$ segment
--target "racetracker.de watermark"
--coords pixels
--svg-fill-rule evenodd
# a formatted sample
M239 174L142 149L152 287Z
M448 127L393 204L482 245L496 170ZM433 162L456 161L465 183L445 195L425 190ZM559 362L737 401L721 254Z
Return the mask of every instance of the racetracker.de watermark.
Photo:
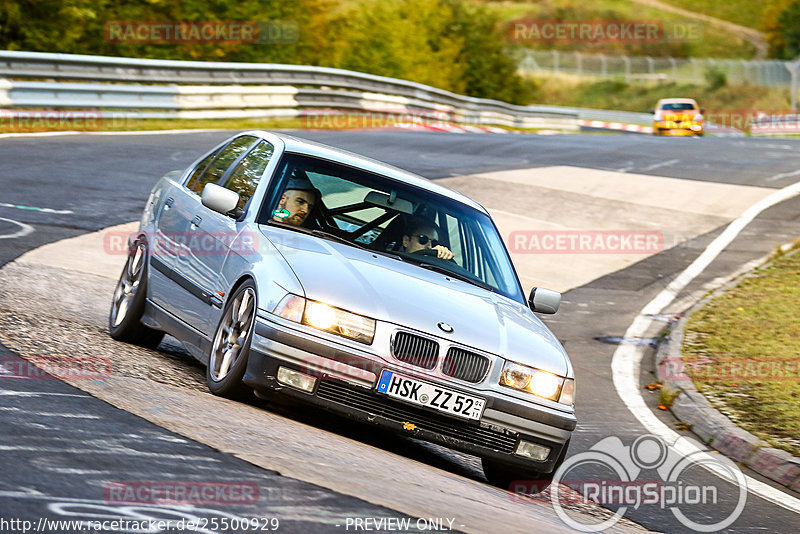
M105 357L81 356L40 356L27 359L13 357L0 357L0 379L43 380L65 379L78 380L102 380L110 378L112 370L112 364L110 359Z
M656 20L558 20L536 19L518 19L510 22L508 26L508 38L513 41L520 42L566 43L571 42L593 43L600 42L628 42L651 43L671 41L703 40L703 24L694 21L676 22L664 22Z
M94 110L73 111L65 110L8 110L2 109L0 113L0 133L5 131L26 132L63 130L94 131L102 129L103 125L103 117L100 111Z
M316 110L303 113L303 119L304 127L308 129L331 129L335 130L356 129L369 129L395 127L419 127L447 129L454 123L452 114L440 113L412 112L400 107L394 110L385 110L376 112L356 113L345 113L335 110L327 112Z
M723 110L719 111L709 111L704 116L707 124L725 128L731 128L758 135L781 134L787 134L800 133L800 114L787 110Z
M166 504L191 505L248 505L257 504L259 497L259 488L256 483L248 482L217 482L213 481L201 482L175 481L115 481L104 484L104 499L107 504L155 504L162 505Z
M796 360L760 360L744 359L740 360L724 359L713 360L705 359L686 363L680 358L665 358L658 362L659 375L662 379L674 382L689 381L693 379L730 382L751 381L800 381L800 363Z
M299 37L299 24L294 21L149 21L134 20L130 21L110 21L104 25L104 37L107 42L113 44L199 44L203 43L226 44L289 44L297 42Z
M130 253L129 242L129 237L146 236L151 253L175 256L207 256L220 255L224 256L231 252L243 255L257 254L259 244L259 235L255 232L250 231L238 232L201 232L197 231L177 232L159 232L142 234L115 230L104 232L103 237L103 248L106 254L113 255L126 255Z
M508 240L510 252L520 254L654 254L664 250L664 237L660 231L644 230L520 230L511 232Z

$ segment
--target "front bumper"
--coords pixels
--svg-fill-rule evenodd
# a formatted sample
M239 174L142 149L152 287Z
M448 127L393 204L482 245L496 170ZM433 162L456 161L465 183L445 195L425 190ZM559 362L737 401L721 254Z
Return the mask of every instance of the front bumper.
M360 353L348 346L338 346L302 331L259 317L257 321L246 372L242 381L259 392L274 391L356 420L371 423L416 438L440 444L453 449L544 473L552 471L576 424L574 415L494 393L470 390L455 383L431 381L470 395L479 395L487 400L481 421L470 421L447 415L430 408L405 403L374 392L378 377L384 368L395 370L391 363L366 352ZM280 384L276 379L278 367L286 367L317 378L314 390L308 393ZM520 439L549 447L551 452L543 462L537 462L514 454Z
M674 121L656 121L653 125L653 133L656 135L683 136L688 136L703 135L704 131L703 123L701 123L690 121L682 121L678 122Z

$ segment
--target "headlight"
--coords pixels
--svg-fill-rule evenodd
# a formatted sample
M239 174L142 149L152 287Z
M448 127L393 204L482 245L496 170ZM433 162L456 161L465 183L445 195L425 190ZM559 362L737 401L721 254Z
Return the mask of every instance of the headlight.
M293 294L288 294L280 302L272 312L278 316L366 344L371 344L374 338L375 326L375 320L315 301L309 300Z
M506 360L500 376L500 385L527 392L548 399L571 405L573 401L574 391L574 380L561 377L552 373Z
M693 118L693 119L695 122L699 122L703 120L703 115L701 114L696 114Z

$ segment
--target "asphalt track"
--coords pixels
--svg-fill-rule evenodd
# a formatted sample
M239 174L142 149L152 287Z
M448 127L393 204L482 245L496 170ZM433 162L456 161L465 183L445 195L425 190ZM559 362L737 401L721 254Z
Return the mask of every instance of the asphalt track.
M554 136L348 132L305 132L298 135L374 157L434 179L518 169L569 165L578 167L698 181L776 189L797 181L800 143L793 140L745 139L660 139L643 136ZM0 142L2 192L0 196L0 236L17 234L28 225L35 230L26 235L0 240L0 266L37 246L137 219L153 182L167 171L183 167L230 132L211 132L173 135L101 136L91 135L5 139ZM616 346L595 341L597 337L622 335L641 308L702 251L721 230L722 226L567 292L560 314L546 320L570 354L577 373L579 426L570 449L571 456L585 451L605 437L616 436L627 444L648 432L624 408L613 387L610 362ZM57 465L74 464L79 479L92 480L79 472L97 465L99 454L82 442L83 420L66 418L69 425L53 425L45 409L51 396L82 394L59 382L40 382L34 396L19 393L24 383L4 380L6 396L2 442L4 462L12 467L0 485L0 505L4 517L40 517L48 494L68 495L75 491L76 476L59 477L31 442L26 425L36 423L58 434L65 451ZM764 212L679 296L679 300L800 235L800 201L792 199ZM399 516L396 512L270 473L262 473L234 458L223 458L214 462L234 478L271 477L262 487L285 487L286 495L296 495L297 510L308 496L322 494L339 516ZM149 445L168 443L187 458L203 447L151 426L144 433L134 417L113 408L92 408L88 413L97 417L113 436L136 436L125 447L147 454ZM726 532L795 532L799 515L751 494L741 516ZM644 506L625 515L652 530L674 532L687 530L669 511ZM157 462L134 463L126 456L124 462L105 462L101 470L121 478L134 472L140 477L161 472L166 466ZM286 513L287 529L301 531L306 528L339 530L332 515L310 518ZM721 495L732 500L736 489L699 470L686 477L701 484L716 484ZM458 473L471 472L455 457L438 465ZM708 518L730 511L724 506L700 508L699 515ZM668 414L656 413L666 424L675 425ZM653 380L645 365L641 383ZM198 475L187 466L185 480ZM537 199L530 199L532 212L537 209Z

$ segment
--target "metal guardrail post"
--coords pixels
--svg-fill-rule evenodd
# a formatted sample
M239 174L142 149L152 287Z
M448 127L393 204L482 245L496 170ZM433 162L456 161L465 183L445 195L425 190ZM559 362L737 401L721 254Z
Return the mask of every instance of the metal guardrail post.
M783 65L789 70L791 77L791 111L795 113L798 109L797 104L798 79L798 75L800 72L800 60L792 62L788 62Z
M631 73L631 65L630 58L626 56L623 56L623 60L625 68L625 79L626 83L630 83Z

